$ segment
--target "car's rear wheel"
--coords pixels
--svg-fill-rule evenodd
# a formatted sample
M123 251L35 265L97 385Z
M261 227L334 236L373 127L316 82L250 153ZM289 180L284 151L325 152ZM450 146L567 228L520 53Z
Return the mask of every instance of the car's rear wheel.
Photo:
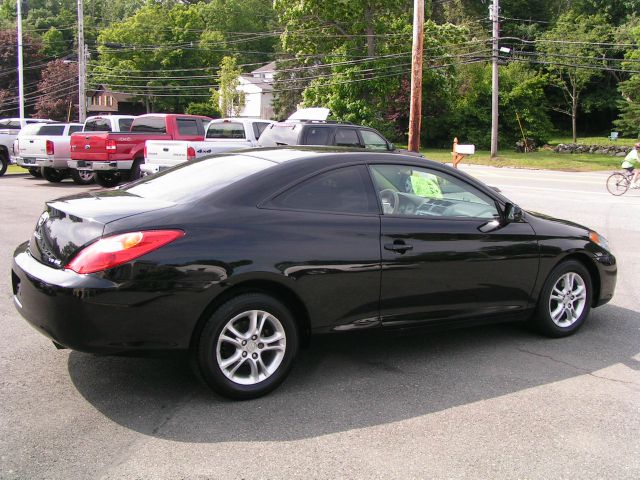
M41 172L42 176L48 181L52 183L58 183L62 181L66 177L67 173L65 170L59 170L54 168L48 167L42 167Z
M141 164L145 162L143 158L136 158L133 163L130 171L129 178L132 181L137 180L142 177L142 173L140 169Z
M27 169L29 170L28 171L33 177L37 178L41 178L42 176L41 168L39 167L31 167Z
M84 170L70 169L70 175L74 183L80 185L87 185L92 183L95 181L93 172L88 170Z
M540 296L535 317L535 322L539 330L544 334L551 337L561 337L573 334L582 326L590 311L593 293L591 276L582 263L574 260L569 260L561 263L553 269L546 281Z
M285 305L270 296L258 293L240 295L228 301L215 311L203 327L196 345L197 367L204 381L215 391L230 398L241 399L255 398L266 394L276 388L288 375L298 348L298 336L295 322L292 315Z
M9 158L7 153L5 152L0 152L0 176L4 175L6 172L8 168L9 164Z
M120 173L116 172L95 172L95 180L97 184L105 188L111 188L117 186L121 179Z

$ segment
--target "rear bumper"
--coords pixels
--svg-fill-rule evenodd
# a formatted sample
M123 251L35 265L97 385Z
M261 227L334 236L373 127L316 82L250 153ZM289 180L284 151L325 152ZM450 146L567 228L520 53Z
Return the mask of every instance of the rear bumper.
M140 171L145 175L152 175L164 170L165 170L171 167L170 165L153 164L145 163L140 165Z
M35 260L27 251L28 243L24 243L17 248L14 254L12 269L13 302L18 311L30 325L56 343L74 350L97 353L114 353L127 351L184 349L188 348L191 334L195 321L188 322L181 318L177 309L170 304L176 300L167 296L166 292L136 290L135 284L118 284L97 275L81 275L69 270L62 270L49 267Z
M60 159L40 158L36 158L35 160L38 167L42 167L58 169L68 169L68 159Z
M70 160L67 162L68 168L79 170L100 171L130 170L133 164L133 160L123 161L96 161L74 160Z
M17 164L18 165L24 168L30 168L37 167L36 159L34 158L17 157L13 157Z

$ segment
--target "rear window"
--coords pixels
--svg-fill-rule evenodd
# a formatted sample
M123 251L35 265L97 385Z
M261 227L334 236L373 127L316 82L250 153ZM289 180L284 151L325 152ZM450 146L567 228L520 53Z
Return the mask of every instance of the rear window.
M82 131L83 127L82 125L71 125L69 129L69 135L71 135L73 133Z
M86 132L94 132L92 131L101 132L111 132L111 123L109 119L97 118L98 119L93 119L85 121L84 130Z
M131 125L134 119L132 118L126 118L122 119L118 120L119 131L122 132L126 132L130 131Z
M32 135L37 135L42 125L36 124L30 124L32 125L27 125L19 132L19 136Z
M52 136L59 136L64 135L65 125L46 125L41 127L36 135L43 136L49 135Z
M166 117L156 117L153 116L149 117L139 117L134 120L129 131L134 132L140 132L162 134L166 133Z
M185 203L199 199L260 171L276 165L276 163L267 160L241 155L226 155L211 157L185 163L164 172L154 175L121 190L145 198L158 199L178 203Z
M215 139L244 139L246 138L243 124L236 122L221 122L219 123L211 123L207 130L206 138Z
M302 124L282 122L284 123L276 123L265 129L259 139L258 146L269 147L284 145L298 145L298 138L300 130L302 128Z

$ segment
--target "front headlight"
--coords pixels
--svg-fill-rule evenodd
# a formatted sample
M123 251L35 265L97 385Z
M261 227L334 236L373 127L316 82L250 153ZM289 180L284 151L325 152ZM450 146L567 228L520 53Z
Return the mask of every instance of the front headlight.
M593 242L600 246L602 248L610 252L610 248L609 243L606 238L596 232L590 230L589 235L589 239Z

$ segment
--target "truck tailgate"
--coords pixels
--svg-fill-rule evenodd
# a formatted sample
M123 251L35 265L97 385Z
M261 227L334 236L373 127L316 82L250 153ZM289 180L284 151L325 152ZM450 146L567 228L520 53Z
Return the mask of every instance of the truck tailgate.
M202 141L198 142L182 141L146 141L146 163L153 164L159 164L165 166L171 166L191 160L218 153L250 147L251 145L249 141L240 140L242 141ZM189 147L193 148L192 156L187 155Z
M75 133L71 135L71 158L74 160L92 160L104 161L108 159L108 153L106 149L106 141L109 135L109 132L82 132L80 133Z
M18 156L28 158L34 158L38 157L43 158L47 156L46 151L46 142L47 138L43 136L34 136L24 136L19 138L18 143Z

